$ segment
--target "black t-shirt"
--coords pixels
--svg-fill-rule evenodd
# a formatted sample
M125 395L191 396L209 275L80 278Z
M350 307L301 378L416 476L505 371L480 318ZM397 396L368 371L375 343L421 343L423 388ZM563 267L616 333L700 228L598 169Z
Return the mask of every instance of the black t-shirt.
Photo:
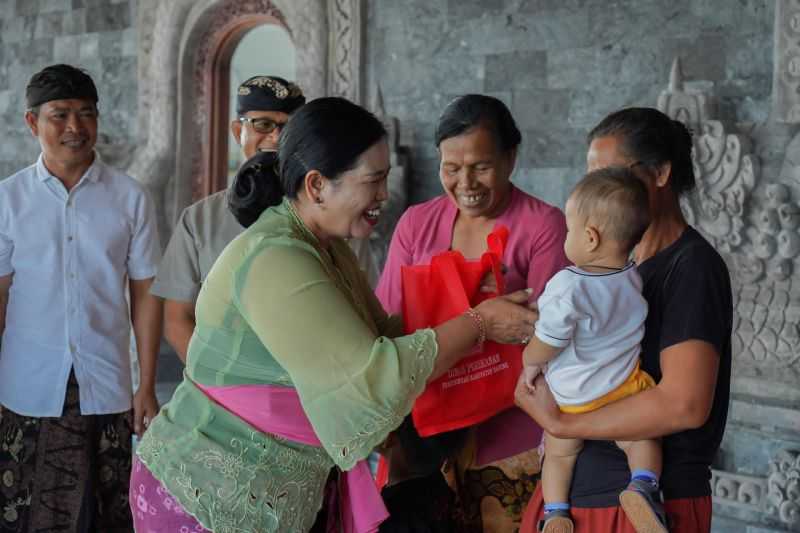
M668 435L662 439L664 462L661 486L666 499L710 496L710 466L720 444L726 422L729 398L731 363L732 301L729 272L722 258L698 232L689 226L678 240L639 266L639 271L643 279L643 294L649 305L641 356L642 366L657 382L661 380L660 353L666 348L691 339L705 341L715 346L720 358L719 370L711 414L705 424L699 428ZM571 490L571 502L574 507L609 507L618 505L618 495L629 482L630 474L625 456L612 442L587 441L576 465Z

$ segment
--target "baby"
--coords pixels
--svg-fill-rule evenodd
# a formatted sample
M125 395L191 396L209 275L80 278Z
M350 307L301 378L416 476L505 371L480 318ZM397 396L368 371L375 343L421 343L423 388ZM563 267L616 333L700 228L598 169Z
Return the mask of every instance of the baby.
M558 272L548 283L538 301L540 317L535 327L535 335L523 353L525 381L533 389L535 376L542 372L561 410L570 413L587 412L654 386L654 380L639 367L640 343L643 337L648 305L641 293L642 281L629 256L649 225L648 194L645 184L628 169L613 167L590 172L577 184L566 204L567 235L564 247L567 258L575 265ZM632 475L630 484L620 496L621 506L638 533L667 533L658 483L661 471L661 445L656 439L616 443L627 455ZM547 434L542 478L545 513L539 529L548 533L569 533L574 530L570 514L569 494L574 465L584 441L578 439L560 439Z

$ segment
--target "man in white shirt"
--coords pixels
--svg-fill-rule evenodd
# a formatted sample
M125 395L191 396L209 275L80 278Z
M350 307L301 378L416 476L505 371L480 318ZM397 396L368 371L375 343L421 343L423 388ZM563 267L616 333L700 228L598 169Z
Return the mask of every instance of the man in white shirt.
M157 350L161 332L161 303L149 293L159 256L154 207L141 184L101 162L94 150L98 125L97 90L87 73L67 65L52 65L33 75L27 87L25 121L43 150L37 162L0 182L0 310L0 411L0 469L4 482L0 490L0 531L133 531L127 498L130 471L132 431L141 434L158 410L154 387ZM133 395L129 351L131 324L136 340L141 375L139 389Z

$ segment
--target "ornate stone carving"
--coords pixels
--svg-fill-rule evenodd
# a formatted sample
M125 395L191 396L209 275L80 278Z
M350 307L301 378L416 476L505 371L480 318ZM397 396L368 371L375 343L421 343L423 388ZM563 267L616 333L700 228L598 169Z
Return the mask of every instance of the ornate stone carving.
M790 526L793 531L800 525L800 450L780 450L769 463L769 472L766 478L729 472L713 469L711 481L712 496L714 503L729 506L768 517L768 521Z
M800 0L777 0L775 7L776 14L774 62L776 67L774 74L774 99L775 115L779 121L794 123L800 123Z
M359 74L361 70L362 0L305 0L301 2L286 0L175 0L168 2L140 0L139 5L139 97L141 146L132 158L128 171L147 185L157 202L162 235L168 235L172 223L183 208L193 200L192 189L198 190L198 155L204 144L194 133L200 131L208 111L202 104L206 89L199 79L209 71L204 71L214 38L224 34L230 24L247 13L265 15L288 27L296 46L297 81L310 99L328 94L331 72L339 71L338 92L356 100L360 97ZM340 33L329 32L329 13L335 13ZM329 43L337 45L338 67L330 60Z
M714 503L719 503L761 513L767 489L767 482L764 478L731 473L719 470L712 470L711 486L712 496Z
M713 245L725 255L732 272L735 310L734 323L734 355L738 363L737 371L745 375L774 377L783 380L793 380L800 376L800 329L793 317L792 295L796 292L792 275L795 271L795 262L800 254L800 207L793 200L791 191L785 184L773 183L764 184L763 201L754 201L760 168L757 159L751 152L749 137L741 132L728 132L728 126L709 115L711 95L684 92L679 63L676 59L672 69L670 87L659 97L659 108L675 119L684 118L695 132L693 160L697 184L696 191L682 199L681 205L688 221L705 235Z
M743 135L727 132L724 123L711 119L711 95L685 91L679 58L674 59L671 71L669 87L659 95L658 108L673 119L682 121L691 129L695 131L693 160L697 186L696 191L683 199L682 206L689 222L703 232L715 246L729 253L743 244L744 208L748 195L755 185L758 168L757 160L750 154L748 141Z
M682 205L689 221L707 235L715 246L722 250L729 252L738 248L743 244L744 208L746 199L755 185L758 165L754 156L748 153L746 139L740 135L726 132L723 123L713 120L700 121L701 134L695 138L694 164L697 186L695 193L684 198Z
M780 176L781 181L785 182L794 183L800 185L800 133L798 133L789 144L786 148L786 154L784 164Z
M792 450L781 450L769 464L769 474L766 481L768 488L766 500L766 509L767 513L777 518L782 522L794 526L800 525L800 451Z
M207 78L212 72L208 65L211 54L230 33L230 28L248 17L269 16L288 29L296 46L297 81L310 100L330 93L330 82L335 72L339 72L339 79L348 81L347 91L340 93L356 101L360 95L358 75L361 71L361 0L311 0L300 2L289 0L204 0L208 5L198 18L185 47L184 57L195 65L194 86L203 88L186 99L188 106L200 119L198 132L207 131L202 121L207 115L208 95L203 92L211 86ZM208 182L214 176L207 176L202 163L208 160L208 153L198 157L196 146L207 147L207 143L196 137L186 145L195 150L188 155L192 161L191 167L179 166L178 179L193 181L192 197L197 198L209 190ZM328 50L333 48L339 49L336 67ZM193 47L199 51L193 57L189 56ZM331 19L331 14L335 14L337 22ZM192 131L192 127L187 125L185 131ZM219 184L210 189L219 188Z
M221 117L221 109L227 109L227 102L211 93L221 90L220 76L227 67L224 63L232 54L239 37L233 37L258 23L276 23L291 33L283 14L270 0L220 0L204 11L197 22L191 44L196 47L192 53L187 54L193 67L191 88L192 92L191 101L200 112L191 113L191 145L200 148L193 151L192 164L192 198L196 199L225 187L226 176L219 176L218 166L225 162L210 163L213 154L222 151L220 146L226 139L219 130L224 128L227 135L227 116Z
M748 229L750 247L735 256L735 273L736 319L734 334L734 348L739 370L745 374L775 378L790 382L800 377L800 326L797 321L800 310L800 292L795 277L797 259L800 254L800 235L797 228L800 217L800 207L793 201L790 188L780 182L765 186L764 203L752 214L754 225Z
M800 377L800 211L800 133L783 149L773 151L775 139L765 135L763 124L745 131L745 127L717 121L709 105L711 94L704 98L683 88L679 63L674 63L669 87L659 99L659 108L691 126L695 133L694 162L698 186L694 194L682 203L688 219L720 250L731 271L734 310L732 347L733 351L732 400L723 452L734 463L732 470L768 472L766 478L713 469L711 483L716 515L747 523L763 531L800 531L800 444L787 444L795 449L777 452L767 464L754 461L753 449L762 444L752 440L779 438L800 441L800 428L797 424L798 405L793 395ZM800 0L776 0L775 31L774 120L800 123ZM764 176L750 148L751 138L760 144L758 154L764 154ZM780 174L775 173L774 153L786 153ZM742 427L748 434L735 434Z
M287 25L283 15L273 4L270 0L223 0L204 14L204 19L209 21L204 30L199 40L199 46L194 53L194 62L193 85L196 102L210 102L210 97L207 93L210 88L208 77L213 73L215 55L223 40L228 36L232 28L241 24L241 19L255 15L273 19L287 30L291 34L291 30ZM204 128L208 117L208 113L198 113L194 117L198 126Z
M689 125L697 124L711 117L711 105L709 95L698 92L687 92L685 89L680 59L676 57L673 62L668 88L659 95L658 102L658 108L668 115Z
M329 94L347 98L356 103L362 103L361 82L362 26L363 11L362 0L328 0L328 17L331 28L330 39L329 76L328 80Z

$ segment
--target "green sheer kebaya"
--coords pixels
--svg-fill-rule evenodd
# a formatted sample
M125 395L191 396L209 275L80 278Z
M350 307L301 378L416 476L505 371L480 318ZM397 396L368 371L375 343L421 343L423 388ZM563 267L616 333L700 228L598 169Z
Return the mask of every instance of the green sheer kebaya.
M269 209L250 227L227 246L211 270L199 294L196 310L197 324L189 346L186 375L170 401L151 424L136 452L146 466L188 513L214 533L307 531L315 520L331 468L350 469L379 445L410 411L432 371L437 352L435 333L430 328L402 337L401 321L384 313L345 241L333 238L325 248L302 223L286 199L281 205ZM294 387L323 448L315 448L259 431L209 398L194 385L225 386L262 384Z

